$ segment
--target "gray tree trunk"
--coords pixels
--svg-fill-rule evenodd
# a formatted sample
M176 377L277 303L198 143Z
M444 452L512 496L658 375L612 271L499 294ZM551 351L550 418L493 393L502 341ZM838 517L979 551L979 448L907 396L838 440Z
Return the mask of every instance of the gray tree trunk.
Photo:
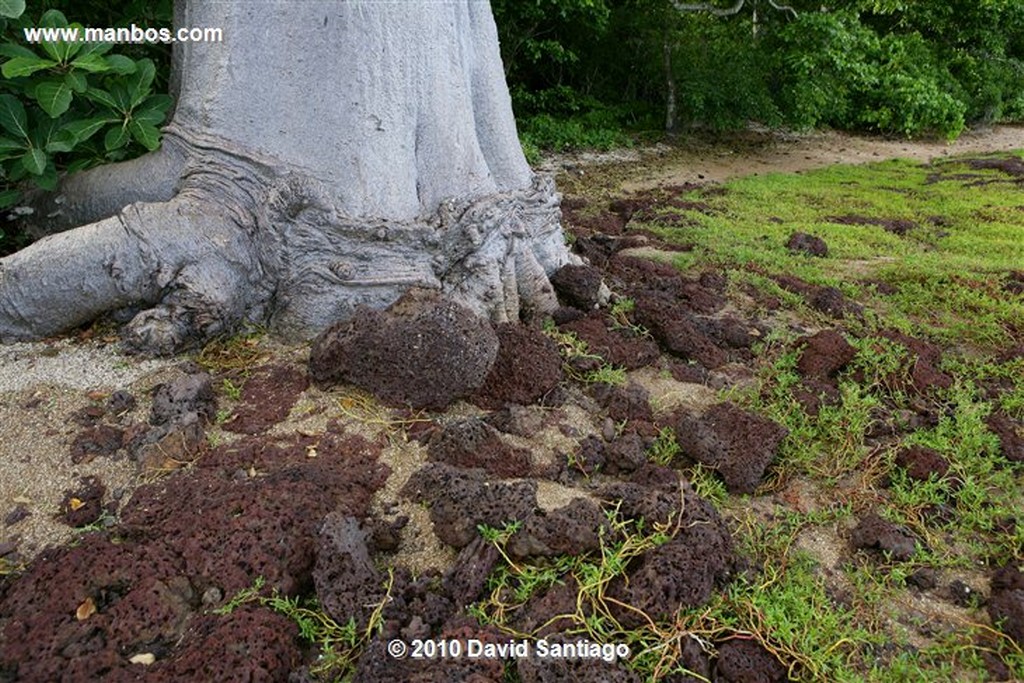
M546 311L556 305L547 276L571 260L560 228L558 197L550 180L533 175L519 147L489 3L482 0L303 0L199 2L177 7L179 26L224 28L224 44L177 44L173 81L178 100L161 149L147 157L82 173L65 181L56 195L40 203L35 229L50 235L0 261L0 341L38 338L80 325L112 310L134 315L124 329L127 346L147 353L169 353L231 329L244 321L265 322L287 337L308 338L362 304L384 308L413 286L436 289L497 322L518 318L523 310Z

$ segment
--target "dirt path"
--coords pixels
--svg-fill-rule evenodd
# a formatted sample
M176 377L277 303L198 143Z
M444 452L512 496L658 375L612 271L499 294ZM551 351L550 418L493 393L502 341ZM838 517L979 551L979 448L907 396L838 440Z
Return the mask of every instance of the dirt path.
M541 165L544 170L564 173L563 182L572 183L571 177L586 173L588 167L597 164L633 162L632 172L618 186L619 190L630 192L663 185L675 185L691 182L722 182L732 178L758 174L800 172L837 164L861 164L893 158L904 158L925 161L938 157L1024 149L1024 126L998 126L966 133L953 143L860 136L831 131L800 134L755 130L720 138L695 138L682 141L675 147L661 144L652 147L603 153L583 153L554 157Z

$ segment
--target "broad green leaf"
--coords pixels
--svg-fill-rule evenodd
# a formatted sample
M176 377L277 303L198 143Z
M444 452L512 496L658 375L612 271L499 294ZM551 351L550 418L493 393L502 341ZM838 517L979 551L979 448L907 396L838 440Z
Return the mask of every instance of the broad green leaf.
M105 106L113 110L117 110L118 108L116 101L110 93L99 88L94 87L90 87L84 94L86 98L94 102Z
M146 108L132 112L132 120L154 126L159 126L166 119L166 112L155 108Z
M62 130L55 134L45 146L45 151L52 154L57 153L69 152L73 150L76 145L77 141L74 135L66 130Z
M58 178L55 165L51 159L47 164L42 173L34 178L35 184L43 190L51 191L55 189L57 185Z
M15 43L0 43L0 56L12 58L17 57L38 57L33 51L26 47Z
M73 68L80 69L92 73L98 73L107 71L111 69L107 58L99 54L94 53L90 53L79 56L70 63Z
M122 148L128 143L130 136L125 126L117 126L107 131L104 140L104 146L107 151L111 151Z
M0 0L0 17L15 19L21 16L26 7L25 0Z
M135 72L137 67L135 61L125 56L116 54L110 55L105 58L108 66L111 71L123 75L131 74Z
M21 193L19 191L11 189L0 190L0 208L6 208L13 205L19 201L21 197Z
M85 92L88 88L88 82L85 74L73 71L70 71L65 76L65 83L75 92L81 94Z
M53 118L57 118L67 111L74 96L71 89L64 81L46 81L38 85L35 91L35 97L42 109Z
M111 117L99 117L74 121L64 125L61 132L66 132L74 137L76 143L85 141L104 127L119 120Z
M12 95L5 94L0 96L0 126L15 136L28 139L27 117L24 107L20 101Z
M103 42L93 42L91 43L82 43L83 46L76 60L89 55L103 55L110 51L113 47L113 43Z
M14 78L26 76L41 70L50 68L57 65L57 61L41 58L34 55L30 57L15 57L4 63L0 71L5 78Z
M167 94L154 94L145 99L141 107L145 109L154 109L166 113L170 108L174 101L173 97Z
M26 146L24 142L19 142L10 138L0 137L0 160L18 157L24 153Z
M110 92L114 102L114 108L120 112L125 113L129 112L132 108L131 103L131 99L128 88L121 82L116 82L111 85Z
M149 59L143 59L136 62L137 69L127 81L127 86L129 97L128 109L133 108L142 102L149 94L151 85L155 76L156 69L154 63Z
M160 145L160 132L156 127L150 124L133 119L130 123L128 127L131 134L134 139L151 151L156 150Z
M52 9L44 13L40 18L38 24L39 27L55 28L65 28L69 26L68 22L64 14L58 10Z
M47 156L44 151L37 148L32 148L26 152L22 158L22 166L30 173L37 176L42 174L46 167L47 161Z

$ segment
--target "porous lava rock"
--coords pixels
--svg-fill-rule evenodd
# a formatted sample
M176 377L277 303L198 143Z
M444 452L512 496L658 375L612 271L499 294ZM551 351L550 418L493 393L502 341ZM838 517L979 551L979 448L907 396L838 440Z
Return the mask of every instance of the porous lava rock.
M644 335L639 335L631 329L621 327L612 329L610 319L598 313L562 325L560 329L574 334L587 344L589 352L600 356L610 364L632 370L649 365L656 361L660 353L657 345L651 337Z
M477 526L484 524L500 529L507 522L526 519L535 510L537 485L536 481L491 481L484 471L478 469L466 470L441 463L429 463L411 476L403 491L408 498L428 504L435 534L444 542L457 548L466 547L478 534Z
M87 526L97 521L102 513L103 497L107 489L96 476L87 476L80 479L76 488L65 490L63 499L60 507L63 521L70 526L78 528Z
M935 388L948 388L952 386L954 379L939 369L942 361L942 353L938 346L924 340L910 336L895 330L881 331L881 336L906 348L913 363L910 375L909 388L919 394L923 394Z
M792 396L803 408L807 414L814 417L818 416L823 407L839 405L842 399L841 394L835 382L811 377L802 381L792 389Z
M443 587L456 609L461 610L480 599L492 572L502 559L501 554L495 545L481 536L478 536L460 551L453 565L445 574L442 580Z
M313 579L319 604L338 623L346 623L353 618L358 629L365 629L372 612L385 597L382 576L372 561L368 540L369 535L356 518L337 512L331 512L324 519L319 531L319 540Z
M706 368L713 369L725 364L728 360L728 356L700 326L692 313L675 298L663 293L637 296L636 301L635 317L639 324L647 328L662 348L669 353L683 359L696 361Z
M586 265L574 265L570 264L562 267L551 276L550 280L561 302L566 305L585 311L589 311L607 302L608 293L603 281L601 272L596 268Z
M792 252L798 252L817 257L826 257L828 254L828 247L826 242L822 238L802 232L793 232L786 243L786 248Z
M1000 412L994 412L986 420L986 425L999 438L1001 453L1006 459L1012 462L1024 462L1024 426L1004 413Z
M309 363L310 376L321 386L349 383L368 391L388 404L417 408L439 410L480 388L498 353L498 338L490 323L466 307L431 292L413 291L384 311L360 307L351 319L334 324L322 332L313 343Z
M298 627L294 621L265 607L244 606L226 615L200 615L196 617L174 656L164 665L154 667L154 672L145 679L171 683L178 681L220 681L236 683L263 681L285 681L302 658L298 640Z
M178 467L183 463L193 461L204 445L204 429L213 419L216 413L216 400L210 375L204 372L194 364L185 364L180 368L183 373L171 381L157 385L153 390L153 401L149 418L150 428L137 434L129 440L129 447L141 470L148 473L167 471Z
M565 506L550 511L538 510L527 518L520 529L513 534L506 545L507 550L513 557L576 555L597 550L601 547L599 533L602 528L608 531L607 519L597 504L584 498L575 498Z
M760 644L752 639L736 638L716 644L717 654L714 664L714 673L713 682L718 683L782 683L788 680L788 668Z
M752 493L762 481L766 470L775 457L779 447L788 434L788 430L770 419L742 409L730 403L722 403L711 407L702 414L683 409L676 412L670 423L674 427L677 441L685 455L718 471L730 493Z
M97 456L113 456L122 447L124 439L124 431L111 425L98 425L82 431L76 436L71 445L70 457L74 464L85 464L90 462Z
M664 468L651 467L637 473L632 482L615 484L605 489L603 497L616 496L618 512L622 519L644 519L649 530L652 524L665 525L672 537L668 542L646 551L629 567L627 579L615 579L610 589L615 598L640 610L654 619L669 618L681 608L699 606L709 599L714 588L725 584L731 575L736 563L733 541L723 520L716 510L695 492L690 484L673 472ZM622 610L618 617L623 624L641 625L642 617L632 610ZM649 482L652 476L661 476L661 481Z
M934 449L918 445L913 445L898 452L895 459L896 464L906 470L908 476L912 479L919 481L926 481L933 475L940 479L948 473L950 465L947 459Z
M450 423L430 437L428 444L428 456L431 461L468 469L479 468L499 477L506 478L527 476L531 470L531 461L529 452L509 446L502 441L496 429L482 419L476 418L470 418Z
M832 329L827 329L810 336L799 339L797 344L803 347L797 363L797 370L805 377L824 379L831 378L846 367L855 357L857 352L853 345L849 344L839 331Z
M216 413L216 400L210 375L189 366L187 372L171 381L157 385L152 391L152 405L149 421L151 425L183 424L197 419L207 422L212 421Z
M595 384L590 393L597 402L606 412L608 417L616 423L627 421L642 421L649 422L653 420L653 413L650 403L649 392L641 385L635 382L630 382L624 386L619 386L602 383Z
M916 540L906 528L883 519L873 511L861 516L857 525L851 532L850 541L853 548L886 553L895 561L905 561L911 559L916 549Z
M1019 645L1024 646L1024 574L1014 566L999 568L991 577L990 584L991 592L987 605L987 609L992 622L1004 633L1011 638Z
M249 434L259 433L286 419L292 407L309 385L308 376L301 370L290 365L274 364L256 369L245 381L242 389L240 404L235 407L231 419L222 425L223 429L236 433Z
M201 591L214 586L227 596L251 585L257 576L263 576L268 586L290 595L311 583L320 522L332 510L364 518L374 491L385 481L387 469L375 461L379 450L360 438L329 433L319 436L297 436L275 441L251 437L222 446L204 455L192 469L160 482L140 487L122 510L121 534L135 543L162 542L183 556L187 573ZM317 458L308 458L309 448L316 448ZM254 536L262 542L253 544Z
M477 405L489 409L499 409L508 404L526 405L538 401L555 388L563 378L562 361L557 345L539 330L528 325L510 324L499 324L496 328L499 345L496 359L482 386L472 399Z

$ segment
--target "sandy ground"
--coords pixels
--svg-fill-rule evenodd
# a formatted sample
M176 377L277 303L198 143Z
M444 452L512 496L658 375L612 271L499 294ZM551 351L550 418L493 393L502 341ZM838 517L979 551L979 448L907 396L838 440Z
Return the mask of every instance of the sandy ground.
M148 413L148 392L179 359L144 362L121 355L110 342L63 340L0 347L0 520L0 546L16 541L23 558L30 558L47 545L65 542L76 533L56 519L65 490L73 488L81 476L98 475L113 496L126 497L139 482L132 462L101 457L78 467L70 461L70 443L82 428L72 419L84 406L100 405L116 390L128 390L139 399L139 406L125 420L143 421ZM717 141L687 140L675 147L663 146L601 154L577 154L549 159L541 169L562 174L563 182L570 182L573 174L586 173L587 165L605 163L635 164L620 189L627 191L665 184L723 180L749 174L808 170L837 163L862 163L897 157L926 160L936 157L1024 148L1024 127L997 127L966 134L954 144L857 137L833 132L793 135L756 131ZM32 514L16 523L7 524L8 515L20 505Z

